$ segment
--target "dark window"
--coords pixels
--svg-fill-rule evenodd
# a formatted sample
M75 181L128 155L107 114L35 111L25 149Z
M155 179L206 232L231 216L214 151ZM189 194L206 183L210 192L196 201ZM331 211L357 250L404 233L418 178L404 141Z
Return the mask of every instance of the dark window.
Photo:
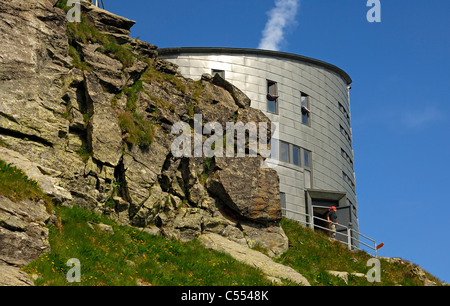
M343 136L347 139L350 144L351 144L351 138L347 131L346 131L344 127L343 128L341 124L340 126L340 131Z
M220 77L224 79L225 79L225 72L224 70L212 69L211 75L212 74L214 77L217 74L219 74Z
M341 156L349 162L349 163L353 168L353 162L351 158L344 149L341 148Z
M278 112L278 94L277 83L273 81L268 80L267 83L267 111L273 113L277 114Z
M312 152L293 144L280 140L272 139L271 142L271 152L270 158L279 160L288 163L301 167L302 165L306 169L311 170L312 166Z
M301 95L301 106L302 120L302 124L310 126L310 101L309 96L302 92Z
M280 141L280 160L284 162L290 162L289 153L289 143L282 141Z
M311 151L309 151L305 149L303 149L303 166L306 168L311 168L311 155L312 155Z
M280 203L283 216L284 214L285 216L286 202L286 194L284 192L280 192Z
M353 190L355 189L355 185L352 179L344 172L342 172L342 176L345 181L351 186Z
M292 145L292 163L295 165L299 166L301 165L300 154L300 147L296 146L297 145Z
M343 105L339 102L338 101L338 106L340 111L343 113L345 118L346 118L348 122L350 122L350 118L349 114Z

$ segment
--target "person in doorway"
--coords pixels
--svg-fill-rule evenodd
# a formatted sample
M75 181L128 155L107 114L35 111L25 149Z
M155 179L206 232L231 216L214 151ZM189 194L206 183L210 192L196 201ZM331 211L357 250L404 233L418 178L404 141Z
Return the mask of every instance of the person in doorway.
M330 230L328 233L330 238L335 239L336 233L337 218L337 214L336 213L337 209L335 206L331 206L328 211L326 216L327 216L328 225Z

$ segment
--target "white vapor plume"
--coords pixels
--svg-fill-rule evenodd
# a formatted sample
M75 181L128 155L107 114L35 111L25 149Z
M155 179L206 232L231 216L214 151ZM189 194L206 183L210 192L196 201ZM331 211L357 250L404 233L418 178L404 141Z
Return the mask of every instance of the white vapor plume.
M278 51L280 43L284 41L284 31L287 26L295 22L295 18L300 5L298 0L275 0L275 7L268 12L269 19L266 24L265 28L263 31L263 36L259 44L258 49L264 49Z

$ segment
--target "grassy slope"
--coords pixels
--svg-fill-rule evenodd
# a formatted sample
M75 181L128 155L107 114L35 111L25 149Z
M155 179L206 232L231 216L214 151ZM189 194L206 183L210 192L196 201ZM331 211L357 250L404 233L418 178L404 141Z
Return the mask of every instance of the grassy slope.
M184 243L150 235L138 229L131 227L118 226L106 218L92 212L77 208L57 207L57 214L61 220L60 226L50 228L50 240L52 252L44 255L30 264L24 270L31 275L38 274L37 285L70 285L66 280L66 275L70 268L66 266L67 260L71 258L78 258L81 263L81 283L76 285L84 285L131 286L140 283L164 286L181 285L203 285L207 286L224 285L270 285L269 281L265 279L259 271L249 266L243 265L227 255L205 249L199 242ZM96 223L102 223L111 225L114 231L113 235L96 227L90 228L88 221Z
M293 221L285 219L282 222L282 226L289 238L290 244L290 249L277 260L282 263L290 266L300 272L309 280L312 285L347 285L343 280L328 273L326 271L330 270L337 271L354 272L366 274L372 266L367 267L367 262L371 257L368 253L361 251L349 251L346 246L336 241L331 241L321 232L305 228ZM363 286L370 286L374 285L391 286L397 285L410 286L417 286L422 284L418 278L411 273L411 268L404 265L390 263L380 257L381 269L381 283L371 283L367 281L365 277L355 277L349 276L348 285ZM427 277L438 284L442 283L438 279L427 273Z

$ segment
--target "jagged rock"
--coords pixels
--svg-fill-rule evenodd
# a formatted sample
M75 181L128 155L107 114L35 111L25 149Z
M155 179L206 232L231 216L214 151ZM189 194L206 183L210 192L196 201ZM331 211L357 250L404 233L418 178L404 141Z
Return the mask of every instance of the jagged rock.
M43 201L24 200L18 202L14 202L7 198L0 195L0 276L0 285L12 286L21 285L32 285L33 283L29 277L18 269L34 260L44 253L50 251L50 246L48 238L49 232L46 225L51 216L47 212Z
M126 81L122 74L123 66L121 62L106 55L97 50L102 46L98 44L87 44L82 47L82 52L84 60L92 67L92 72L99 80L102 85L110 91L114 93L117 93L121 91L125 85Z
M158 58L158 59L155 60L155 66L154 64L155 69L163 73L165 73L175 75L178 73L178 66L175 64Z
M156 130L155 138L147 150L141 150L139 147L135 146L123 156L124 176L124 182L126 186L128 199L133 209L136 209L149 198L149 190L157 181L167 156L170 151L170 138L164 135L160 129ZM136 212L133 210L132 214Z
M138 59L135 59L133 65L130 67L128 67L123 70L123 74L125 78L126 82L127 85L132 86L141 76L148 67L148 64Z
M131 203L129 212L132 225L140 227L145 227L149 224L153 223L159 214L168 198L168 194L163 191L159 185L154 185L147 191L148 195L140 204Z
M201 114L204 122L219 122L223 127L224 130L226 122L233 122L235 114L239 108L235 101L230 93L222 88L215 85L209 82L203 80L202 83L203 88L201 98L205 102L196 104L194 109L196 114Z
M94 24L97 29L103 33L119 38L121 38L125 41L118 41L123 43L127 41L127 37L129 36L131 28L136 22L123 17L119 16L108 11L86 3L81 3L82 10L89 18Z
M179 240L185 242L190 241L196 238L200 235L202 230L203 212L197 208L182 208L178 213L174 221L173 226L176 230L177 228L180 232L180 236Z
M234 100L236 104L237 105L241 108L249 108L251 103L251 101L242 91L232 84L226 80L222 78L219 74L215 74L212 80L212 83L225 89L230 93Z
M279 179L275 170L268 168L260 168L261 158L252 158L222 157L220 158L215 158L216 166L219 169L208 178L207 185L207 190L222 200L226 205L245 218L262 223L277 222L281 220L281 210L279 202Z
M122 155L122 133L119 124L118 117L111 105L112 94L106 94L95 76L90 73L85 73L85 80L86 92L88 99L88 105L89 111L92 115L89 121L88 130L88 142L92 152L92 156L103 163L116 167Z
M152 44L146 42L140 41L142 40L132 38L128 38L128 42L139 55L145 56L149 58L156 58L158 54L157 49L158 47Z
M61 133L67 133L68 127L67 121L61 115L65 110L61 97L60 76L68 72L69 60L66 51L68 47L67 38L65 34L65 16L59 13L59 9L53 7L50 1L1 1L0 6L0 67L0 130L16 136L39 142L47 146L51 146L59 142Z

